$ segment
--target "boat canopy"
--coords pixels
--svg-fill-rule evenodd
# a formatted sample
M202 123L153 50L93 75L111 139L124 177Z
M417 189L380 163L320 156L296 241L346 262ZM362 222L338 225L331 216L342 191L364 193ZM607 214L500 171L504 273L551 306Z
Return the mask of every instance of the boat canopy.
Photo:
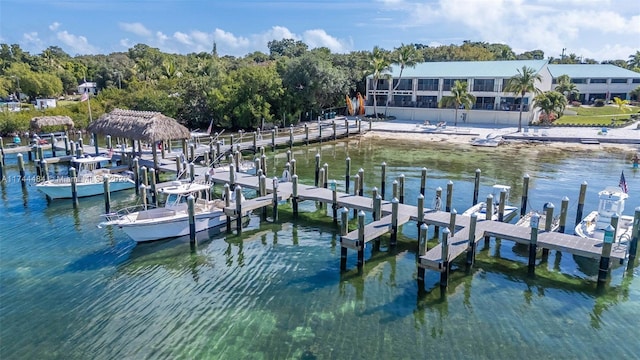
M188 183L182 183L176 181L170 185L161 189L161 192L169 195L174 194L186 194L203 191L207 191L211 188L206 184Z
M72 158L72 162L79 164L86 164L99 163L105 161L111 161L111 158L102 156L96 156L92 157Z

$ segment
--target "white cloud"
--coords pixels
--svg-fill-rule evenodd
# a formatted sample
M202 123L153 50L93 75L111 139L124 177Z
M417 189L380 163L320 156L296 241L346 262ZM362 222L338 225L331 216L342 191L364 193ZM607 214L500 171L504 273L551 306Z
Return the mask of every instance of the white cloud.
M184 45L188 45L189 46L193 44L192 40L191 42L191 37L187 34L180 32L176 32L173 34L173 38L177 40L180 43Z
M57 39L61 41L69 49L71 49L71 53L80 54L93 54L98 53L98 49L90 44L85 36L71 34L65 30L56 34Z
M23 42L25 43L25 47L31 46L32 47L36 49L43 49L44 47L44 43L39 37L38 32L32 31L34 32L24 33L23 36Z
M53 23L49 25L49 29L52 31L54 31L58 29L61 24L58 22L53 22Z
M326 31L322 29L316 29L312 30L308 30L303 33L303 42L307 44L310 48L325 47L329 48L333 52L343 53L347 51L350 46L351 45L346 42L338 39L326 33Z
M157 31L156 34L155 38L160 44L164 44L169 38L169 37L160 31Z
M146 37L150 37L153 33L142 24L138 22L134 22L136 23L119 23L119 27L123 30L134 34L140 36Z
M127 38L126 38L119 40L119 44L123 47L128 48L126 49L133 47L133 45L131 41Z

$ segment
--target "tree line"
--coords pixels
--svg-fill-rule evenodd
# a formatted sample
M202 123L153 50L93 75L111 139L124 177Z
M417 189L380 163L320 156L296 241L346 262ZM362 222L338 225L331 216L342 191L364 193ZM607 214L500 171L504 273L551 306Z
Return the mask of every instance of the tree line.
M174 118L191 129L206 128L212 119L216 128L252 130L264 124L288 125L315 118L324 111L345 107L345 96L354 97L358 92L365 94L366 76L380 77L393 63L403 69L424 61L458 61L544 59L544 54L540 49L517 54L507 45L465 41L460 45L447 45L432 47L420 44L402 45L390 51L376 47L373 51L355 51L343 54L333 53L327 48L310 48L303 42L291 39L271 40L268 44L269 54L257 51L241 57L219 56L214 43L210 52L183 54L169 54L144 44L135 45L127 51L108 54L72 56L56 46L51 46L34 56L17 45L0 44L0 98L7 99L22 93L30 100L40 97L60 97L73 98L79 84L85 81L95 82L99 90L98 96L90 99L94 118L117 107L145 111L157 111ZM2 112L0 116L0 134L24 130L33 114ZM48 115L70 115L81 128L89 122L86 107L78 103L44 111ZM640 51L625 60L615 60L607 62L640 72ZM570 54L561 58L547 58L552 63L596 62Z

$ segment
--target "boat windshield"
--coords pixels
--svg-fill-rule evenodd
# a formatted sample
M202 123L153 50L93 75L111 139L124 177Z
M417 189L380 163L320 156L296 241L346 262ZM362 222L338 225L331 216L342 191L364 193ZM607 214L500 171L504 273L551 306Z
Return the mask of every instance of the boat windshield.
M193 195L195 199L193 200L198 200L199 196L198 192L193 192L193 193L171 194L168 195L166 199L165 206L166 207L173 207L178 206L182 204L186 204L189 195Z

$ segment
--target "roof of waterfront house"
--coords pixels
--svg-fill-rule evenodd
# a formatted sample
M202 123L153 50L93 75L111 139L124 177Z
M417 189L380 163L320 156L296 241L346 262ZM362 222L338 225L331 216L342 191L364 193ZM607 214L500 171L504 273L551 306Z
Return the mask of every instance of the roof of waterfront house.
M405 67L402 73L402 78L505 78L509 78L517 74L524 66L532 68L538 72L547 64L547 60L506 60L504 61L462 61L440 62L425 62L417 64L415 67ZM392 65L390 74L396 78L400 72L400 66Z
M610 64L549 64L548 68L553 77L556 78L562 75L567 75L571 78L636 78L640 79L640 73L639 73L626 69Z

